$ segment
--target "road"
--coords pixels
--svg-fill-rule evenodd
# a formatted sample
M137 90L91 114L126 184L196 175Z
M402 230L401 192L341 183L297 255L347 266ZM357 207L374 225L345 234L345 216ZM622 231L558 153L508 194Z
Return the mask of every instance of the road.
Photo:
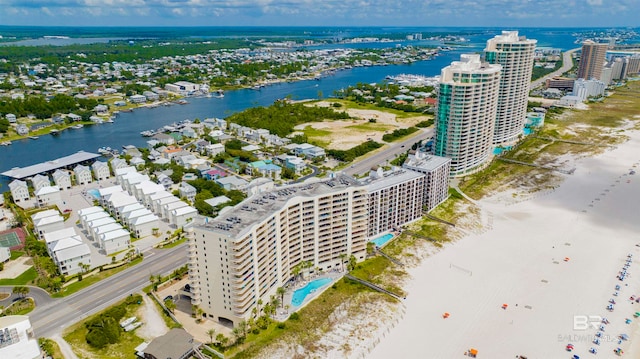
M554 77L559 76L565 73L571 69L573 65L572 56L573 53L581 49L582 48L576 48L567 51L563 53L563 64L561 68L553 72L548 74L543 77L531 82L530 91L538 87L544 83L548 79Z
M186 243L170 249L156 249L145 252L144 260L140 264L109 277L79 292L64 298L41 301L45 305L39 304L34 311L29 314L30 320L37 337L50 337L61 332L66 328L85 318L106 308L130 294L141 291L144 287L150 284L149 279L151 274L161 274L166 275L187 262L186 249Z
M400 154L410 149L413 144L422 140L433 137L435 131L431 128L426 129L420 129L420 133L402 141L395 143L393 143L386 149L357 162L344 170L345 173L351 175L367 173L373 166L383 164L388 160L392 160Z

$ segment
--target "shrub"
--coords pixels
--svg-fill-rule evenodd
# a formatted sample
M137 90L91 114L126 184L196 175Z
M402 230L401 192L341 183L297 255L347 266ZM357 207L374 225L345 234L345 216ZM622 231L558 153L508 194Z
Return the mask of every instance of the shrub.
M299 314L297 312L295 312L293 313L289 316L290 321L291 320L299 320L300 318Z
M281 322L279 323L278 323L276 327L279 329L285 329L286 327L285 323Z

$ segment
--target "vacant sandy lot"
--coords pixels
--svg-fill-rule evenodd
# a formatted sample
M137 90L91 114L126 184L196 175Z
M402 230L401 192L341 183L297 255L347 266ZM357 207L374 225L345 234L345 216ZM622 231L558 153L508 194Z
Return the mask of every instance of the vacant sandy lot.
M394 114L382 111L362 109L346 109L347 114L357 119L346 121L332 121L308 123L302 124L295 127L296 130L304 131L311 140L332 149L348 149L360 144L368 139L371 139L377 142L383 142L382 137L385 133L389 133L396 129L410 127L420 122L428 120L431 117L425 116L418 116L406 118L399 118ZM329 107L332 103L324 101L313 104L322 107ZM376 122L369 122L373 119Z

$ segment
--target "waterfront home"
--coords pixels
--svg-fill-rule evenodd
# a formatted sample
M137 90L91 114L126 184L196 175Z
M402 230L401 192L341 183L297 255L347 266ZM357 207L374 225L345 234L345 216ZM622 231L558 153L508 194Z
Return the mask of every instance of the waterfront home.
M189 126L190 127L185 127L180 130L181 136L185 137L194 138L198 136L198 134L196 130Z
M142 95L145 96L146 100L151 101L158 101L160 97L158 94L152 91L144 91Z
M45 187L49 187L51 185L49 177L44 175L38 174L31 178L31 182L34 189L34 193Z
M185 182L181 182L180 185L179 190L179 194L181 198L185 198L191 202L192 204L195 200L195 197L197 193L197 192L196 188L189 184Z
M77 185L83 185L88 184L92 182L92 175L90 169L86 166L82 165L78 165L73 169L75 176Z
M136 104L145 103L147 100L147 98L143 95L136 94L129 97L129 101Z
M62 201L60 193L60 189L56 186L46 186L41 188L35 192L35 196L37 201L37 205L41 207L58 204L62 204Z
M19 124L16 128L16 130L17 134L23 136L28 134L29 132L29 128L24 124Z
M200 85L196 84L186 81L178 81L178 82L167 84L165 86L165 90L184 96L187 96L192 94L200 89Z
M175 143L175 139L171 136L168 135L164 133L158 133L154 135L150 138L157 140L159 142L164 144L168 146L172 145Z
M5 117L9 122L10 123L16 123L17 121L16 115L12 114L6 114Z
M227 128L227 121L223 119L215 118L207 118L202 122L205 127L222 129L223 130Z
M108 106L106 105L100 104L95 107L94 107L93 111L97 113L98 114L104 114L108 113Z
M73 113L70 113L65 116L70 119L70 120L75 122L83 120L82 119L82 117Z
M126 106L126 103L127 102L119 100L121 101L115 101L114 104L115 106L122 107Z
M26 182L17 179L8 184L11 192L11 194L13 199L15 203L24 202L30 200L30 196L28 187Z
M71 177L69 173L65 170L57 169L53 174L52 176L55 184L57 185L60 190L67 190L72 188Z
M98 181L104 180L110 178L110 171L107 163L99 161L95 161L92 165L93 174Z
M132 233L135 237L140 238L148 236L153 234L153 229L158 227L159 223L158 222L158 218L155 214L151 214L144 216L135 218L131 224L130 223L130 228Z

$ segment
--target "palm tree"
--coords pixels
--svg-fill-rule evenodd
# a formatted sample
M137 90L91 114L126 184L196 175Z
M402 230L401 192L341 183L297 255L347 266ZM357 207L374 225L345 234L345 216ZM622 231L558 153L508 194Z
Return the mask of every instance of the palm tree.
M260 307L263 303L262 299L259 299L257 302L257 308L258 316L261 312L261 308Z
M213 344L213 339L216 334L216 333L215 329L211 328L212 329L207 330L206 334L210 337L210 344Z
M286 292L286 290L282 287L278 287L276 291L276 292L280 297L280 302L283 303L284 301L284 295Z
M344 263L347 257L347 254L346 253L342 253L339 255L340 259L340 260L342 271L344 271Z
M12 293L19 295L21 298L25 298L26 295L30 292L30 288L26 286L15 286L12 291Z
M298 278L301 272L301 264L303 263L300 263L298 264L292 268L292 273L294 276L294 281L297 283Z

